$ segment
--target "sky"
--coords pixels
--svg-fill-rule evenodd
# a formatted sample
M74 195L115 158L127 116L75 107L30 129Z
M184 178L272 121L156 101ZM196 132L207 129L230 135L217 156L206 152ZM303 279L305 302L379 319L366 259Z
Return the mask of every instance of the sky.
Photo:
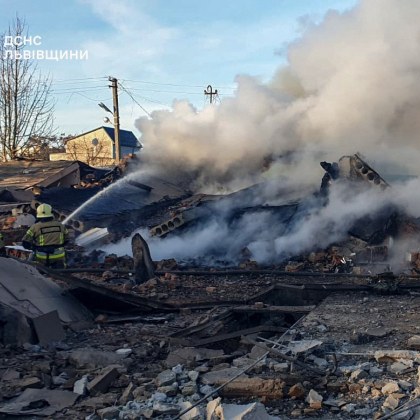
M199 112L209 104L203 92L209 84L218 90L220 102L235 95L237 77L243 75L251 76L263 82L269 82L279 68L287 64L287 46L300 37L309 26L319 24L330 10L345 12L357 4L356 0L237 0L229 2L218 0L209 1L197 0L73 0L62 1L50 0L22 0L18 2L0 0L0 30L4 32L17 16L25 20L31 37L40 36L43 42L34 49L68 51L88 51L88 58L81 60L35 60L40 72L51 77L55 107L55 125L57 134L80 134L102 125L106 114L96 103L103 102L112 109L112 97L107 76L116 77L124 88L119 93L121 128L133 130L137 136L141 134L135 124L136 119L160 109L172 109L175 100L188 100Z

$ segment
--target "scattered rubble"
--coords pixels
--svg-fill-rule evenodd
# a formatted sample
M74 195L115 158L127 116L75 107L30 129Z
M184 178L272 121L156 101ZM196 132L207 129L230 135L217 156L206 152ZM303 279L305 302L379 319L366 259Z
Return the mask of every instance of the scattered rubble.
M132 182L124 187L136 190L139 207L108 215L96 226L92 226L94 217L73 220L73 231L87 230L71 252L71 266L65 270L50 270L10 258L0 258L0 416L49 416L53 418L120 419L277 419L306 418L380 419L394 413L402 418L418 418L420 411L414 405L419 396L420 340L418 328L420 300L417 272L418 255L413 251L408 258L405 275L395 275L387 270L388 244L395 230L418 233L415 223L388 209L372 222L360 221L350 228L348 238L342 242L279 262L272 267L259 267L248 250L240 250L243 259L238 267L219 269L183 264L174 260L152 261L147 244L140 235L132 237L133 258L107 255L95 250L86 252L81 246L95 245L103 240L112 241L134 232L139 220L157 236L175 234L201 218L207 218L215 202L233 198L191 194L170 184L155 181L152 185ZM322 182L320 200L327 198L331 183L343 179L366 183L377 189L390 188L386 181L355 154L331 164L322 162L326 173ZM19 212L9 203L1 209L1 229L9 246L14 248L34 203L21 201ZM297 203L272 207L280 219L296 217ZM116 219L130 211L132 215L124 221L120 232L116 232ZM53 191L43 191L35 200L54 196ZM9 247L9 257L19 257L18 249ZM76 191L91 189L86 183L80 182ZM102 184L96 181L92 189L106 186L110 179ZM57 215L63 219L69 215L69 210Z

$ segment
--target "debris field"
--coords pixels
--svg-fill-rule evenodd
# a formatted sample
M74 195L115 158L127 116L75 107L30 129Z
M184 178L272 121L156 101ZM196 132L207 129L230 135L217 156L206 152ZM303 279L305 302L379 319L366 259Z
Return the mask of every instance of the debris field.
M6 189L0 192L0 222L6 245L6 256L0 258L0 418L171 419L384 419L388 418L409 419L420 418L420 302L419 249L413 245L420 237L418 220L389 205L348 225L346 238L271 262L257 262L250 246L234 250L236 264L231 263L232 252L224 261L223 251L190 260L164 259L156 261L139 228L156 240L187 233L211 218L221 203L230 210L222 214L233 229L240 218L268 210L287 235L292 224L302 223L309 208L327 206L334 183L342 180L383 192L392 187L358 155L341 158L337 164L322 163L325 173L314 200L286 200L276 205L256 203L253 189L223 196L196 195L161 180L134 181L121 170L103 174L105 181L90 177L68 192L79 198L59 205L58 186L35 191ZM37 266L19 243L37 205L49 198L59 219L69 224L74 240L68 251L69 265L64 270ZM102 206L77 212L91 191L94 196L128 178L131 184L122 184L124 193L134 191L114 212L101 213ZM395 238L410 238L410 247L399 262L397 271L389 258ZM131 254L123 256L104 251L109 245L131 240ZM101 195L106 200L117 200L111 196Z

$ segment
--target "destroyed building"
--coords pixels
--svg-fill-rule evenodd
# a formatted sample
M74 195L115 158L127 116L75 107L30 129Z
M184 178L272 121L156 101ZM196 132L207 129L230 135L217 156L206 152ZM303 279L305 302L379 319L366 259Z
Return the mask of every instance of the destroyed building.
M391 414L415 418L419 415L416 399L420 393L417 370L420 359L420 338L417 331L419 298L418 293L419 230L417 219L406 214L398 202L377 199L393 188L360 155L344 156L335 163L322 162L325 172L320 189L295 191L291 186L259 184L225 195L197 194L161 178L128 172L121 178L111 171L96 178L86 177L71 186L52 186L33 192L33 185L0 191L3 229L10 258L0 258L0 361L1 388L0 415L13 417L38 416L53 418L263 419L286 418L385 418ZM71 265L63 270L54 270L17 260L13 250L20 216L31 212L40 202L50 202L58 216L73 232L76 244L69 251ZM189 244L190 259L156 258L157 244L180 240L170 251ZM131 247L127 255L105 252L127 243ZM199 233L206 229L218 234L210 237L211 246L199 247L207 240ZM396 244L404 237L409 248L395 252ZM370 195L375 203L356 212ZM289 247L282 246L287 238Z

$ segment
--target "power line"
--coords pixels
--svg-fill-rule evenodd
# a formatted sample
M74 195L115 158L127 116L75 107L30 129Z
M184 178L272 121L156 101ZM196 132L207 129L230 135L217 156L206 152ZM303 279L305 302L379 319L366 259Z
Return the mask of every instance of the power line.
M95 86L97 87L75 88L51 89L51 92L60 93L71 93L80 92L97 91L98 89L102 90L106 87L104 86Z
M136 95L140 98L152 103L154 103L165 106L169 108L171 108L171 106L162 102L148 98L143 96L138 95Z
M87 96L88 92L98 92L103 90L108 87L108 84L102 84L107 78L105 76L101 77L94 77L67 79L63 79L56 81L64 84L59 84L51 89L51 93L56 96L65 95L70 95L68 99L70 102L72 95L78 95L92 101L102 101L105 99L98 99ZM123 83L119 82L121 88L131 99L135 103L149 116L151 116L149 112L139 103L133 95L132 91L143 92L148 92L168 94L197 95L202 95L202 91L198 92L177 90L153 89L145 89L138 87L126 87ZM136 83L141 83L159 86L164 86L202 88L202 86L194 85L151 82L131 79L124 79ZM158 104L169 108L173 108L171 106L160 101L143 96L137 95L137 97L149 102ZM219 96L233 96L229 94L219 94ZM102 83L99 85L92 85L92 83ZM89 82L89 86L85 84Z
M102 83L100 84L95 84L91 82L88 84L75 84L69 85L71 84L63 85L58 85L52 84L52 88L58 90L81 89L85 89L93 87L106 87L108 86Z
M206 84L201 85L193 85L185 83L175 84L177 83L165 83L148 81L136 79L122 79L123 82L130 82L134 83L147 84L161 86L186 87L195 88L199 88L201 89L206 87ZM65 84L70 83L88 83L93 80L98 81L106 80L108 78L105 76L99 76L97 77L74 78L68 79L58 79L52 80L52 84L59 83ZM232 86L217 86L221 89L235 90L237 88Z
M95 77L81 78L63 79L53 79L52 82L55 83L64 83L83 82L87 82L93 80L98 80L107 79L107 77L103 76L99 77Z
M121 82L119 82L120 87L124 90L137 105L150 117L151 117L151 114L139 103L127 89L123 86Z
M206 87L206 85L196 85L180 84L164 83L145 81L141 80L127 79L123 79L124 82L127 81L135 83L139 83L157 85L165 86L184 87L198 88L202 89ZM230 86L218 86L220 87L218 88L235 90L237 88Z
M165 90L150 89L134 88L130 87L131 90L136 91L148 92L165 93L174 93L181 94L198 95L202 95L202 93L196 92L177 91Z
M83 97L91 101L96 102L102 102L107 100L109 98L101 99L95 98L91 98L84 94L79 92L72 92L69 99L70 100L72 95L78 95Z

